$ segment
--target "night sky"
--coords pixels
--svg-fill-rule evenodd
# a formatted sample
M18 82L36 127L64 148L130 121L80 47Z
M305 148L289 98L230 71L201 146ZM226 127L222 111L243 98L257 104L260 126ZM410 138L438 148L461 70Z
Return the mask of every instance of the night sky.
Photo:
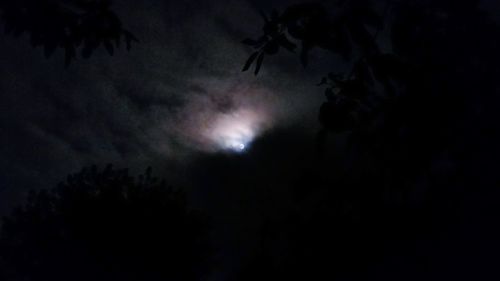
M323 55L319 50L312 60L317 62L306 71L292 54L284 54L269 60L258 78L251 73L242 73L241 68L251 51L240 40L260 33L261 21L257 8L268 9L280 7L280 3L237 1L127 1L114 4L125 25L141 40L130 51L120 50L111 58L102 47L89 60L79 59L68 68L64 67L63 52L59 52L49 59L44 58L42 49L32 49L26 36L15 39L3 34L0 45L0 85L3 99L0 104L1 140L0 214L6 214L14 206L21 203L29 190L53 187L69 174L93 164L102 167L111 162L116 168L129 168L136 173L141 172L148 166L152 166L155 174L174 184L188 188L194 204L207 210L221 226L221 239L234 246L234 256L253 246L257 238L247 234L258 230L263 204L271 205L268 189L276 183L283 187L272 190L278 197L286 196L283 186L295 180L289 176L310 163L301 161L314 150L314 137L318 130L317 113L323 97L315 93L317 81L329 62L321 59ZM280 170L269 179L269 168ZM240 239L249 239L249 243L241 244Z
M139 40L128 53L123 47L111 56L101 47L88 59L78 58L65 68L63 51L58 51L49 59L45 58L41 48L33 48L25 35L17 38L2 33L0 40L0 188L0 215L7 215L15 205L22 203L28 191L53 187L68 175L93 164L103 167L109 163L118 168L129 168L134 175L151 165L154 174L187 191L190 204L206 212L213 219L215 243L220 248L219 257L225 269L218 271L216 279L222 280L250 259L260 239L259 232L265 222L281 219L294 205L294 195L289 187L317 168L317 135L321 128L318 118L318 111L325 98L321 89L316 86L324 74L330 71L348 71L348 63L324 50L316 49L311 52L307 69L302 66L297 55L285 52L266 58L259 76L241 70L252 50L241 43L243 38L260 36L262 23L259 10L269 11L273 8L280 10L299 1L189 0L182 1L123 0L115 2L113 6L123 23ZM498 168L493 140L483 136L474 124L467 123L460 132L468 138L456 139L433 161L432 172L455 165L446 156L476 146L476 153L463 161L477 161L486 168L471 173L481 178L476 184L494 185L494 170ZM482 10L494 19L500 15L500 7L493 1L482 1ZM340 134L329 146L346 148L341 154L331 157L344 157L348 150L345 135ZM485 110L480 99L470 99L471 110ZM416 185L425 186L431 176L431 172L416 180ZM484 119L493 120L500 117L492 111ZM379 38L383 46L388 39L383 31Z
M315 84L321 68L317 66L305 72L290 55L270 60L260 78L240 71L250 51L240 43L241 39L260 31L260 18L255 9L256 5L267 7L261 3L252 4L245 1L228 1L221 4L210 1L186 1L171 3L164 1L121 1L116 7L120 15L127 19L126 24L141 40L129 53L122 49L112 58L102 48L89 60L78 60L65 70L62 51L49 60L44 58L42 49L32 49L26 38L2 38L1 49L2 127L2 209L29 188L55 184L63 175L90 164L114 163L119 166L142 167L153 165L159 172L169 174L169 170L182 170L198 157L224 152L231 152L234 140L249 145L255 140L278 127L309 133L317 130L316 111L323 97L316 95L303 95Z

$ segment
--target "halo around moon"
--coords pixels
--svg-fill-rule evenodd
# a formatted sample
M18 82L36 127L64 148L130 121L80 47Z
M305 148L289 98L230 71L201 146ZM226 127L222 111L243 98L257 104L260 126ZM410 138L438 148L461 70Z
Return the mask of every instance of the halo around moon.
M243 152L249 147L251 143L263 130L262 123L263 123L262 116L249 110L240 109L230 113L220 114L214 121L208 132L207 137L221 150L237 152Z

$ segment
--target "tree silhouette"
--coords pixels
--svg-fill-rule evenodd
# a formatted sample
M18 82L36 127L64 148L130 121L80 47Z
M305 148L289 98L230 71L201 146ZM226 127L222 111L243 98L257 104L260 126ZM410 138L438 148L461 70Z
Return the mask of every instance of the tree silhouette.
M314 2L294 5L289 7L281 14L274 10L270 17L262 13L264 20L263 35L256 40L246 38L243 43L251 46L256 50L246 62L243 71L247 71L256 59L255 75L259 72L265 55L275 55L281 48L294 52L297 45L301 44L300 59L303 66L307 65L310 51L315 48L321 48L329 51L352 63L352 69L347 73L330 73L325 77L321 79L319 86L327 86L325 93L327 100L321 108L319 118L325 129L335 132L351 130L361 125L368 119L372 119L385 101L395 95L395 85L391 82L396 78L400 78L410 71L398 55L385 52L380 48L377 39L386 22L384 17L391 6L387 5L382 15L378 13L373 2L369 0L355 0L351 1L333 1L334 7L328 10L321 2ZM376 86L380 86L383 90L376 91Z
M31 194L26 205L17 209L12 215L4 219L0 240L0 266L4 264L6 280L176 280L198 280L208 272L211 249L208 239L206 220L204 216L187 208L185 195L181 191L172 189L152 176L150 168L136 180L128 174L126 170L116 170L109 166L101 172L95 167L87 168L76 174L70 176L54 190L35 192Z
M132 42L138 42L137 38L131 33L122 27L121 21L111 9L111 0L1 0L0 5L0 14L6 33L17 37L24 33L28 34L32 47L43 47L46 58L51 56L59 48L64 49L66 65L69 65L71 61L77 57L77 52L81 50L82 58L89 58L98 47L104 46L110 55L114 55L114 50L120 46L123 40L128 51L131 47Z
M481 203L496 195L481 178L496 178L474 164L492 165L487 154L499 155L498 149L490 146L480 153L477 146L474 153L456 149L461 146L499 141L500 137L493 104L498 104L498 81L500 57L497 50L500 28L479 10L479 1L417 0L394 1L342 0L306 3L290 6L281 13L274 11L269 17L263 13L265 34L257 39L246 39L242 42L255 50L242 69L247 70L255 63L255 75L261 69L264 57L270 56L282 49L293 51L300 45L299 57L303 65L307 66L310 50L320 48L349 63L350 68L340 73L330 72L318 84L325 88L326 100L319 110L318 118L324 128L319 134L320 157L316 174L306 175L297 185L297 202L289 217L263 230L264 236L273 242L263 243L260 253L237 279L294 280L327 278L345 280L428 280L473 278L481 263L486 264L492 260L484 246L475 250L474 258L464 250L484 236L484 232L465 231L465 217L483 222L482 228L494 223L483 218L499 213L497 207L479 212ZM342 133L349 139L341 152L327 146L327 138L332 138ZM374 273L376 265L385 269L376 276L363 274ZM286 243L288 251L284 252L273 245ZM481 274L493 273L494 268L483 268ZM443 168L443 157L452 168ZM484 244L497 245L490 237ZM386 264L398 264L398 268Z
M300 56L302 63L306 65L309 52L314 48L324 49L350 62L350 70L339 73L330 72L321 79L319 85L325 88L326 100L320 108L318 117L325 130L319 134L320 144L330 134L348 132L351 145L376 159L379 166L394 169L391 176L409 177L419 173L443 148L453 138L467 138L464 131L467 102L482 103L485 98L493 102L489 93L496 92L494 74L499 72L497 66L499 57L494 47L500 33L498 27L480 11L476 0L468 0L457 3L448 0L430 1L386 1L383 7L376 7L377 1L363 0L333 0L328 8L322 1L290 6L281 14L274 10L270 18L264 14L264 35L255 40L246 38L243 42L256 50L245 64L244 70L248 70L257 57L275 54L281 48L292 50L291 45L302 45ZM262 59L257 61L256 70L261 68ZM483 121L490 124L489 118Z

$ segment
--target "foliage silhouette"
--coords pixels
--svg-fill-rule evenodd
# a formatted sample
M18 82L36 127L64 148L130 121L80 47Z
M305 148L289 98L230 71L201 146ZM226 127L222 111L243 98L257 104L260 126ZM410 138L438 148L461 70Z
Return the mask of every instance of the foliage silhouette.
M475 164L493 165L484 154L500 155L494 147L483 148L486 152L466 152L458 148L500 139L491 103L498 104L496 78L500 57L495 47L500 37L500 28L479 10L479 1L417 0L379 2L366 0L341 0L308 3L290 6L281 14L275 11L270 19L265 18L264 35L255 40L245 39L243 43L268 56L277 52L266 52L268 44L278 45L273 51L285 48L277 38L286 37L293 45L301 45L300 61L306 67L309 53L314 48L321 48L350 63L350 69L342 73L330 73L320 80L319 86L325 87L326 100L319 110L319 119L324 129L318 134L320 153L315 173L304 175L294 188L297 193L295 205L287 218L270 223L264 228L262 245L254 260L235 277L240 280L302 280L307 279L372 280L439 280L446 279L465 280L493 274L494 269L481 266L496 259L487 254L485 247L499 248L491 237L476 250L465 250L486 235L467 229L465 217L480 221L500 212L491 206L487 213L478 211L483 201L489 202L498 192L486 189L491 186L477 179L485 177L485 171ZM339 152L327 141L341 133L347 137L347 143ZM479 132L489 127L488 141ZM451 168L443 168L443 157L450 163ZM252 63L251 59L246 62L244 70L248 70ZM287 244L282 249L275 245L281 243ZM491 228L481 224L480 229ZM493 219L483 224L493 224Z
M270 19L264 14L264 35L255 40L251 39L246 39L242 42L258 50L247 60L243 71L248 70L258 54L261 58L256 65L255 74L259 73L264 55L274 55L282 48L293 52L297 45L292 40L301 45L300 60L305 67L308 63L309 52L314 48L322 48L340 56L346 60L352 60L352 56L357 56L349 74L329 74L321 80L320 86L327 85L325 93L328 101L321 107L319 119L327 130L335 132L350 130L358 126L376 111L380 104L374 104L373 97L374 84L379 83L384 87L384 95L378 99L394 96L394 86L390 83L394 75L401 75L409 71L396 55L382 52L376 41L379 34L384 25L384 15L379 15L372 2L368 0L358 0L354 1L331 1L336 3L333 12L325 8L324 4L317 2L299 4L289 7L280 15L277 11L273 11ZM376 29L370 33L369 28ZM384 12L388 11L388 4Z
M376 1L364 0L339 0L327 8L320 2L292 5L281 14L273 10L271 20L265 17L264 34L258 40L245 39L244 43L258 49L257 53L265 53L266 45L278 42L278 37L292 38L302 46L301 59L304 65L311 48L323 48L351 62L351 70L345 73L330 73L321 79L319 86L326 87L325 92L326 101L319 110L319 120L326 132L335 133L348 132L352 143L373 145L379 147L380 158L398 157L398 161L410 155L415 168L426 158L433 155L453 134L449 122L460 123L471 87L493 87L480 80L490 79L491 73L483 77L469 70L474 69L486 74L486 67L493 71L497 57L489 46L493 46L499 29L478 10L478 1L468 0L456 5L447 0L431 1L386 1L383 9L375 8ZM473 39L485 43L481 54L473 49ZM377 39L382 32L386 33L384 40L387 50L382 50ZM255 59L254 53L246 63L244 70L248 70ZM323 132L320 139L322 144L329 133ZM478 69L478 60L483 60L483 69ZM482 31L474 33L474 29ZM405 146L397 148L397 144Z
M68 66L80 50L83 58L89 58L98 47L104 46L110 55L114 54L115 48L119 48L122 42L125 42L128 51L131 47L132 42L139 42L133 34L122 27L122 22L111 9L111 0L1 0L0 5L0 14L6 33L18 37L24 33L28 34L32 47L42 47L47 58L51 56L58 48L65 49L65 62Z
M10 216L4 219L0 242L0 256L9 272L4 271L7 280L181 280L198 280L206 274L209 267L211 249L208 238L206 217L187 208L185 195L181 191L173 189L151 175L151 168L137 179L129 176L126 170L116 170L109 166L100 172L95 166L70 176L54 190L33 192L25 206L19 208Z

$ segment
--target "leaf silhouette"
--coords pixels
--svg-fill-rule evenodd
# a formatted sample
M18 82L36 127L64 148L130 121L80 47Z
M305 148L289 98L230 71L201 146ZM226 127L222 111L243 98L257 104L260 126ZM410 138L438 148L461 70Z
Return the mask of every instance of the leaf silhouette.
M259 53L260 52L254 52L249 58L245 64L242 70L242 72L244 72L248 70L253 62L257 57Z
M254 73L256 76L259 72L264 58L264 53L260 53L259 57L258 55L255 71Z

